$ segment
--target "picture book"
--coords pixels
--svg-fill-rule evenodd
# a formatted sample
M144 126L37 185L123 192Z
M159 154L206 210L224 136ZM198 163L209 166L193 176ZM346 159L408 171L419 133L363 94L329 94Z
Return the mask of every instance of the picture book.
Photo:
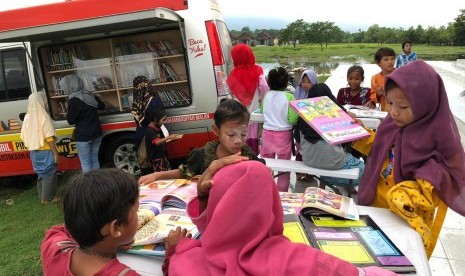
M359 213L356 205L353 199L346 196L336 194L336 193L316 187L307 187L304 193L294 193L280 192L281 201L283 208L284 214L318 215L319 214L330 214L344 218L354 220L359 220Z
M291 108L295 110L297 114L311 126L324 140L333 145L344 143L360 139L369 136L369 133L360 125L355 122L349 115L327 96L310 98L292 101L289 103Z
M165 253L163 243L164 239L168 236L169 232L177 227L186 228L193 237L199 236L198 230L186 213L186 206L189 201L197 195L197 185L194 180L175 179L173 180L160 180L140 187L140 191L138 217L138 229L135 236L135 240L133 248L124 252L128 253L146 255L157 257L164 257Z
M358 220L348 220L329 215L305 215L300 218L312 247L347 261L359 267L370 266L378 266L399 273L415 273L415 267L408 259L396 246L375 222L367 215L361 215Z
M348 112L354 113L356 117L361 118L367 118L384 119L388 114L388 112L375 109L368 108L364 106L355 105L351 105L347 104L349 105L344 105L344 109L345 107Z

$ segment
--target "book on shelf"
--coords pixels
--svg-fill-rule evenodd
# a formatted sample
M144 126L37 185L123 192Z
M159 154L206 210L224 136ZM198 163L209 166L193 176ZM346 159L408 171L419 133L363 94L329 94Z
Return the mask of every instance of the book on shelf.
M306 236L310 243L310 246L349 262L359 267L376 266L398 273L416 273L415 268L411 262L395 244L389 238L375 222L367 215L361 215L358 220L349 220L330 215L303 215L290 217L286 215L288 222L301 223L305 230Z
M347 111L354 113L356 117L363 118L367 118L384 119L388 114L388 112L375 109L368 108L364 106L346 104L348 105L344 105L344 109L345 107Z
M173 180L159 180L149 184L140 187L140 192L138 218L138 229L135 236L135 242L133 248L124 252L135 254L147 255L157 257L164 257L165 253L163 243L169 232L177 227L186 228L193 237L198 237L199 235L197 228L186 214L186 207L188 202L197 195L197 184L193 181L181 179L175 179Z
M160 64L163 81L164 82L170 82L177 81L179 80L179 76L169 63L165 62L161 62Z
M330 214L344 218L354 220L359 220L359 213L356 205L353 199L346 196L340 195L330 191L316 187L307 187L304 193L296 193L280 192L281 201L283 208L283 213L288 214L315 215L322 214Z
M295 110L297 114L315 130L324 140L333 145L344 143L360 139L370 135L362 126L355 122L349 115L327 96L323 96L321 97L317 97L291 101L289 104L291 108Z

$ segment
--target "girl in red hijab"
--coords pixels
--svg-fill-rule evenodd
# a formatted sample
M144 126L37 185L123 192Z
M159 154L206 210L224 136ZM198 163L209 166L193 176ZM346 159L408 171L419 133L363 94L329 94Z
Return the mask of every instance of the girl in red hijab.
M283 235L283 211L277 187L267 167L260 162L252 161L238 162L247 158L235 155L215 161L199 180L200 186L207 186L211 188L209 194L199 192L201 200L208 202L204 214L206 221L206 228L199 227L203 232L200 241L182 237L174 249L168 247L164 270L165 274L172 275L320 275L331 276L338 275L342 276L375 275L395 275L394 273L375 267L360 269L349 263L304 244L293 243ZM192 212L199 211L198 198L189 204ZM178 228L176 236L185 236L186 232ZM215 174L216 170L226 164L240 162L223 168ZM169 251L174 254L170 258ZM213 174L213 179L208 179ZM176 235L173 231L170 235Z
M228 77L227 84L233 96L248 108L249 114L260 108L260 103L263 98L265 93L270 90L267 84L262 68L255 64L255 57L250 47L245 44L238 44L232 48L231 53L234 65L234 68ZM258 123L250 122L248 126L247 137L246 143L252 148L254 152L258 155L258 151L259 127Z
M441 77L432 67L423 61L418 60L398 69L386 77L385 90L389 115L382 122L375 133L369 138L357 141L352 147L363 153L369 153L366 167L359 186L358 204L387 208L402 217L421 235L428 257L432 254L448 207L460 214L465 216L465 155L458 130L448 104L447 94Z

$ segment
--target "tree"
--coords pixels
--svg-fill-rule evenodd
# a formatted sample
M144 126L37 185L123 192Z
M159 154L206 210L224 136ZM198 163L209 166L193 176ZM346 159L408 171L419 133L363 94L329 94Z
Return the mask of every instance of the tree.
M296 41L303 43L307 42L305 38L305 36L309 27L309 24L303 21L303 19L299 19L287 25L286 29L282 32L282 36L281 36L284 41L292 41L295 49L296 46Z
M454 24L453 22L455 39L455 44L458 45L462 46L465 45L465 9L460 9L460 13L455 20Z

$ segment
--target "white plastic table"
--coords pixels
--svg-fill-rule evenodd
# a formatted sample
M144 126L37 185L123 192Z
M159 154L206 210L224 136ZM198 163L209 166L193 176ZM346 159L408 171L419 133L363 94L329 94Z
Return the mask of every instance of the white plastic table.
M408 258L413 264L417 270L417 274L408 274L408 275L431 276L431 272L422 241L420 235L414 230L404 221L396 215L390 212L389 210L381 208L358 206L360 214L368 214L376 223L395 244ZM143 275L163 275L161 268L164 260L144 256L119 253L117 258L123 263L134 269Z

